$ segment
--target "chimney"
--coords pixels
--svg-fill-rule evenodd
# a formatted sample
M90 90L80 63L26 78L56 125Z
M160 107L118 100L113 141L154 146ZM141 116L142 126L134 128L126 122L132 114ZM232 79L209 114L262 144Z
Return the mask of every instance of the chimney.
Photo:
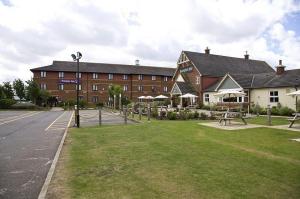
M210 54L210 49L207 47L205 50L205 54Z
M247 51L246 51L244 56L245 60L249 60L249 55Z
M135 59L135 65L138 66L140 65L139 62L138 58L136 61Z
M282 60L279 60L279 64L280 65L276 66L276 74L278 75L282 75L285 71L285 66L282 65Z

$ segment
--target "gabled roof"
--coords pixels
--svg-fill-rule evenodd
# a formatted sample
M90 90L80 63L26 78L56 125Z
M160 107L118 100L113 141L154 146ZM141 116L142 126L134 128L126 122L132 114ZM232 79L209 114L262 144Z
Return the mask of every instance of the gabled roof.
M203 76L213 76L218 77L223 76L228 73L243 74L254 74L263 73L274 72L271 66L264 61L255 60L249 59L240 58L224 56L211 54L199 53L197 52L183 51L188 58L195 66Z
M176 86L176 84L181 92L181 94L191 93L192 94L196 94L196 92L191 85L187 82L175 82L174 86Z
M300 69L295 69L293 70L288 70L283 73L284 74L278 75L277 76L276 72L267 73L255 74L231 74L231 76L239 85L245 89L262 88L270 88L287 87L291 87L300 86ZM214 84L214 85L204 90L209 92L211 91L215 91L215 90L220 83L220 81L219 81Z
M80 72L90 72L101 73L124 74L139 74L150 75L169 76L173 76L174 73L176 68L166 67L144 66L129 65L119 64L97 63L84 62L80 62ZM52 65L45 66L31 69L31 71L57 71L72 72L76 72L77 68L77 64L76 62L64 61L53 61Z

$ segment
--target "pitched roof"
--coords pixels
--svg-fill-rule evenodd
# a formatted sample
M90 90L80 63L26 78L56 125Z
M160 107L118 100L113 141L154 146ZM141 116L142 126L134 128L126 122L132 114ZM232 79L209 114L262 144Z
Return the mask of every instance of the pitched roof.
M190 93L192 94L196 94L196 92L191 85L187 82L176 82L176 83L178 86L182 94Z
M187 51L183 51L188 58L197 68L202 75L213 76L220 77L218 76L223 76L228 73L247 74L254 74L263 73L274 72L271 66L264 61L255 60L249 59L247 60L243 58L230 57L226 56L217 55L209 54L194 52Z
M268 88L287 87L291 87L300 86L300 69L295 69L293 70L288 70L283 73L284 74L278 75L277 76L276 72L267 73L255 74L230 74L233 79L242 87L246 89L252 88ZM220 80L213 85L205 90L206 91L215 91L215 90L220 82Z
M176 68L166 67L144 66L129 65L119 64L97 63L84 62L80 62L80 72L88 72L103 73L124 74L137 74L152 75L169 76L173 76L174 73ZM77 68L77 66L76 62L64 61L53 61L52 65L45 66L31 69L31 71L57 71L72 72L76 72Z

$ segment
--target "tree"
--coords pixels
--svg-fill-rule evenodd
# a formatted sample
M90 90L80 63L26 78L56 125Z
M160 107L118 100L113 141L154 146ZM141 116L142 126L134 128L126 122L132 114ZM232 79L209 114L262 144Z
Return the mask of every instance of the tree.
M6 98L4 91L4 89L2 85L0 83L0 99L2 99Z
M108 90L109 96L115 100L116 100L116 106L119 106L119 104L117 103L119 100L119 95L122 94L123 91L120 85L112 85L114 84L110 85ZM113 97L116 96L116 98ZM120 108L122 107L118 107Z
M14 91L15 89L16 94L19 98L21 100L25 98L25 86L22 80L20 79L16 79L15 81L14 79L13 85Z
M26 81L27 84L26 89L26 97L27 99L32 101L35 105L37 101L37 100L40 95L40 90L39 86L36 82L31 79L31 80Z
M13 88L10 82L4 82L3 85L3 91L7 99L13 99L14 95Z

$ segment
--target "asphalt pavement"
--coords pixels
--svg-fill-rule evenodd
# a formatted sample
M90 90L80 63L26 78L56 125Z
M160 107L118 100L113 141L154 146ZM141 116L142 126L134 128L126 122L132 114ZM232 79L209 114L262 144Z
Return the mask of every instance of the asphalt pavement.
M34 199L38 197L58 147L72 114L72 111L0 111L0 198L11 199L27 198Z

